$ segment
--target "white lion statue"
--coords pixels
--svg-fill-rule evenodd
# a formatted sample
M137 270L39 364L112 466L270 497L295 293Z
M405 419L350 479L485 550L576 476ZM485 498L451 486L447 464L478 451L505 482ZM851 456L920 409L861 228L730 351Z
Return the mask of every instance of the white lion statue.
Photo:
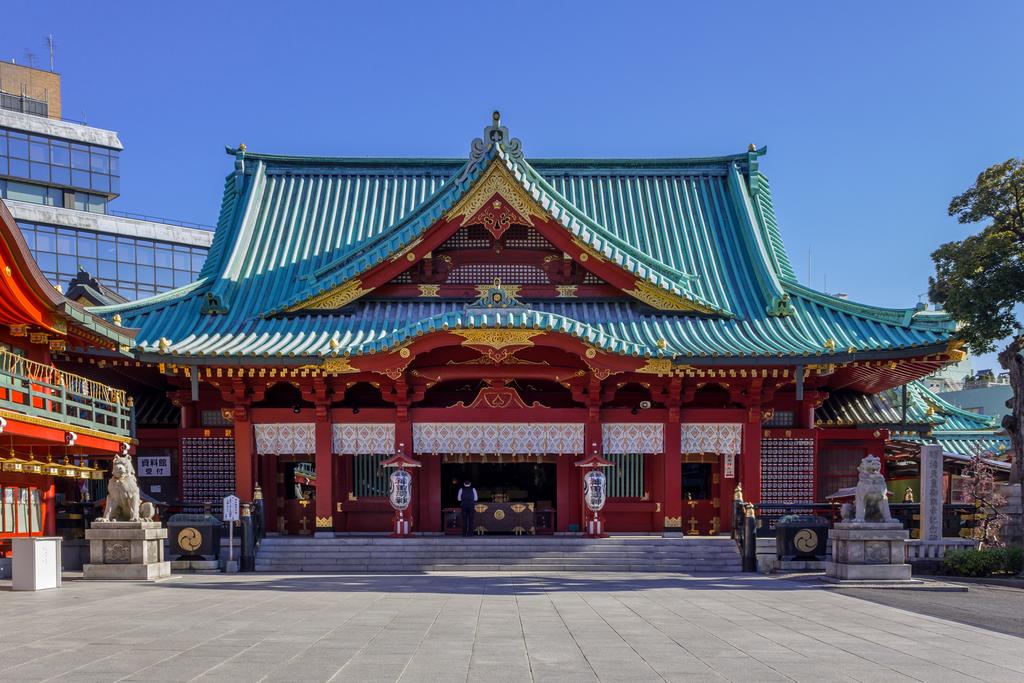
M843 506L843 517L846 521L853 512L853 522L861 523L868 522L892 522L887 495L887 488L885 479L881 472L881 462L879 458L873 455L868 455L861 462L858 468L859 475L855 493L855 501L852 511L849 503Z
M96 522L128 521L132 522L151 521L155 511L153 504L149 502L141 503L140 492L130 455L116 455L113 460L104 513Z

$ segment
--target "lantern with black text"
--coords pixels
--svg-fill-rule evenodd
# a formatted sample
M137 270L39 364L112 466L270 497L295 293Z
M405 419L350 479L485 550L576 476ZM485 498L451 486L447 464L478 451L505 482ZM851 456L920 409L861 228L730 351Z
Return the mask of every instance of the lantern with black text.
M405 512L410 506L412 502L413 482L412 475L406 468L420 467L420 463L399 453L380 464L384 467L395 469L389 476L389 489L388 496L389 502L395 511L393 537L406 537L411 536L412 516L406 516Z
M586 531L585 536L599 538L607 536L604 529L604 521L599 514L607 500L607 478L602 468L613 466L613 463L597 454L596 449L593 455L574 464L587 471L583 477L583 499L586 506L594 516L586 521Z

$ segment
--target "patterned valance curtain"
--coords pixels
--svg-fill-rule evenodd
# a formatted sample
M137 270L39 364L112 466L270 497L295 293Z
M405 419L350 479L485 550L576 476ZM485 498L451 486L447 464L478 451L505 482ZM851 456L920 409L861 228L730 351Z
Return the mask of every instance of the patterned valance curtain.
M256 451L262 455L280 455L315 454L315 431L313 423L269 423L269 424L254 424Z
M717 453L722 455L723 477L728 478L735 478L735 458L741 452L742 440L742 425L734 423L683 423L682 428L682 453Z
M366 423L362 424L332 424L332 449L334 454L343 455L351 454L370 455L389 455L395 453L395 425L391 423Z
M664 425L660 423L604 423L602 427L602 433L603 453L608 454L645 454L662 453L664 449Z
M742 425L729 423L683 423L682 428L682 453L716 453L726 455L737 455L741 452L742 436Z
M534 454L582 454L584 450L584 425L580 423L413 423L414 452L418 454L467 453Z

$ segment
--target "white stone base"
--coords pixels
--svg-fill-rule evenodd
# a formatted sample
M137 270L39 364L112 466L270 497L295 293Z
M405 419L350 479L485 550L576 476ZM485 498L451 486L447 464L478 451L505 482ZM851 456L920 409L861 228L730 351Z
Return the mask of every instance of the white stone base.
M164 560L164 543L167 537L167 530L158 522L94 522L91 528L84 533L90 542L90 563L83 565L83 578L93 580L140 580L151 581L167 578L171 572L171 563Z
M909 535L899 522L883 523L865 523L846 522L835 524L830 536L832 541L832 560L826 563L826 577L833 580L882 582L891 581L910 581L912 572L912 566L906 563L906 541Z

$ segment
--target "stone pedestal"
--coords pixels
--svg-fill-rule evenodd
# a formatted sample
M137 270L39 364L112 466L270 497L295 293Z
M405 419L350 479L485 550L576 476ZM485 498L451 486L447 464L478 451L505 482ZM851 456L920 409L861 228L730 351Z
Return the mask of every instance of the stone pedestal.
M83 566L84 579L101 580L158 580L170 576L170 563L164 560L164 542L167 537L167 530L158 522L96 522L84 533L90 544L90 563Z
M832 560L826 563L826 579L842 581L911 581L911 565L906 563L905 543L909 535L899 522L883 523L866 523L844 522L835 524L831 534L833 547Z

